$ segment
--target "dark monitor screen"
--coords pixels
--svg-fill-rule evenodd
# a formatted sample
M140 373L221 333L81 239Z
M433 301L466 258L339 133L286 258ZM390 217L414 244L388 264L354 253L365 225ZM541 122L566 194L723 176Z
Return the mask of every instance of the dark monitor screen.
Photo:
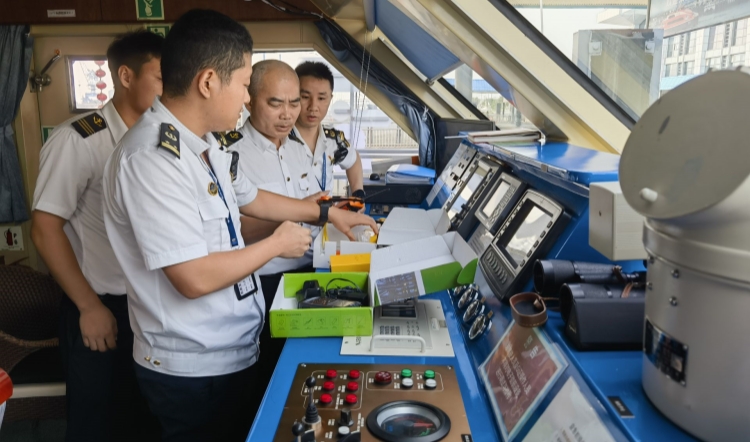
M482 131L495 130L495 122L488 120L441 119L437 117L435 121L436 143L436 173L438 177L450 161L462 141L460 138L445 138L458 135L461 132Z
M487 174L488 170L480 165L471 176L459 195L457 195L455 200L448 213L449 217L452 218L461 211L461 207L468 202Z
M510 184L503 180L497 188L482 210L483 215L488 218L492 216L497 206L506 194L510 188Z
M540 234L547 228L548 223L552 220L552 216L534 204L522 222L518 226L512 237L508 240L509 235L502 235L496 244L500 250L502 250L514 268L517 268L519 263L527 258L528 253L540 238Z

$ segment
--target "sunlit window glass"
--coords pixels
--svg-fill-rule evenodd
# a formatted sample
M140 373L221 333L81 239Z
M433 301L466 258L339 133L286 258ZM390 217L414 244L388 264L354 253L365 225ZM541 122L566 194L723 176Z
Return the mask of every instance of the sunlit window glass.
M100 108L110 100L114 94L114 87L111 75L106 59L100 58L85 59L76 57L68 59L68 65L70 74L71 92L71 106L73 111L86 111Z

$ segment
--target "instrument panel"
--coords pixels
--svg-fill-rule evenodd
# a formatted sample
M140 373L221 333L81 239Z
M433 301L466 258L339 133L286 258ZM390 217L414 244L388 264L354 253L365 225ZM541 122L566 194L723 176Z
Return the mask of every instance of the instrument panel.
M398 442L424 442L472 440L468 422L455 370L452 366L430 366L414 364L396 365L372 364L304 364L299 364L274 438L274 442L314 442L331 441L344 442L367 441Z

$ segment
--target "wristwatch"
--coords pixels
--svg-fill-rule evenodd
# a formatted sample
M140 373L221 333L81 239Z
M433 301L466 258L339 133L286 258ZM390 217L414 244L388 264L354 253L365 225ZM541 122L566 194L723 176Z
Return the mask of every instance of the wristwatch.
M328 220L328 215L330 207L330 205L326 204L321 204L320 206L319 204L320 212L319 218L317 224L319 226L323 226Z
M359 198L364 199L366 195L364 190L363 189L359 189L353 192L352 192L351 196Z

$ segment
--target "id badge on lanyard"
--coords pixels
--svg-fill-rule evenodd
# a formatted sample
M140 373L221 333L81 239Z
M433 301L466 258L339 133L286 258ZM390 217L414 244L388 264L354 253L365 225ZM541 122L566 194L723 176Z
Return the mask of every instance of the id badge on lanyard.
M318 181L321 191L326 191L327 177L327 157L324 152L322 160L322 181Z
M225 198L224 192L218 179L209 166L207 168L212 180L217 187L218 193L228 210L228 214L225 220L229 233L232 250L235 250L239 248L238 238L236 232L229 208ZM234 291L236 296L239 301L243 300L258 292L257 282L254 273L234 285Z

